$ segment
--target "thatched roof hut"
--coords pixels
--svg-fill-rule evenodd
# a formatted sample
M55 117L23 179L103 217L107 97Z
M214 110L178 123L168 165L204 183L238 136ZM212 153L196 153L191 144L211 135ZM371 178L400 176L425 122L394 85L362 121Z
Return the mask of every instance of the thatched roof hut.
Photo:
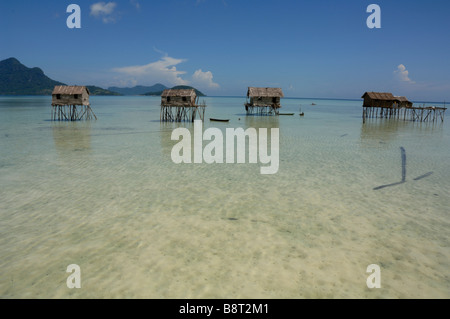
M90 93L86 86L55 86L55 87L52 93L52 106L62 106L66 105L81 106L88 106L90 105L89 101L89 97Z
M270 106L275 108L279 108L281 107L280 103L281 99L284 95L281 88L268 88L248 87L247 97L251 100L246 104L249 106Z
M398 107L405 107L409 108L413 106L413 103L409 101L406 97L402 96L395 96L396 104L397 102Z
M395 101L395 98L392 93L367 92L366 91L362 97L364 100L363 106L366 107L392 107Z
M408 100L405 96L395 96L391 93L367 92L361 97L364 99L363 107L386 107L390 108L394 107L412 107L413 103Z
M161 106L196 106L196 101L197 97L196 93L194 89L165 89L161 95Z
M263 88L253 87L249 87L248 90L247 96L250 97L284 97L284 95L281 88Z

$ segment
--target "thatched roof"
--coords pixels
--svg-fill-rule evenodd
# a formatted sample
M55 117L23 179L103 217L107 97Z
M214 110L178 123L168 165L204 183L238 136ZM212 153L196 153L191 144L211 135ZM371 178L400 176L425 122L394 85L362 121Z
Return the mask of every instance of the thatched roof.
M397 101L402 102L407 102L411 103L406 97L402 96L396 96L393 98Z
M164 97L188 97L196 96L195 90L193 89L168 89L164 90L161 96Z
M79 95L83 94L83 91L86 90L89 95L90 93L87 87L85 86L55 86L52 95L59 94L70 95L79 94Z
M250 97L284 97L284 95L281 88L263 88L249 87L248 90L247 96Z
M372 100L379 100L390 101L394 101L395 99L395 98L392 93L388 93L370 92L366 92L362 97L364 99L367 94Z

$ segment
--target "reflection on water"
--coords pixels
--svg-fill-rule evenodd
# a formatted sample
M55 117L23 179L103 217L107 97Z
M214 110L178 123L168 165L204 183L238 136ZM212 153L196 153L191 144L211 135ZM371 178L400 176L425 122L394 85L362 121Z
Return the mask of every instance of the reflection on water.
M164 157L170 158L171 154L172 147L178 142L176 141L172 141L171 138L173 130L180 128L187 128L192 134L193 130L194 124L190 122L162 122L158 125L160 125L160 129L159 133L160 137L161 152Z
M245 120L244 122L246 127L248 128L250 127L258 129L259 128L266 128L270 130L272 128L279 128L280 126L280 121L279 116L265 116L251 115L247 115L249 116L245 116Z
M56 150L61 158L64 159L68 157L75 156L72 152L78 152L77 156L88 153L91 149L91 123L87 121L85 122L58 122L52 123L53 127L53 138Z
M399 131L403 128L409 124L402 121L388 120L378 119L374 119L361 125L361 140L375 140L379 141L384 142L394 139L398 137Z
M361 124L361 129L360 134L361 140L374 140L384 142L392 141L404 134L411 134L415 136L424 135L433 135L435 139L437 135L442 137L443 131L443 123L436 123L401 121L389 119L370 119Z

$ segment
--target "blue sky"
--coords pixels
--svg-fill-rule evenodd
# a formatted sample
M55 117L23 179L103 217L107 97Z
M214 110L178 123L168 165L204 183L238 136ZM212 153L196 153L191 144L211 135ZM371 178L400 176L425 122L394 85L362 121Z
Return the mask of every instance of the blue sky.
M193 85L209 95L223 95L244 96L248 86L281 87L287 97L359 98L366 91L384 91L406 96L413 100L450 101L450 24L448 18L450 11L450 1L380 0L318 0L314 1L288 0L121 0L103 1L73 0L69 1L53 0L29 1L0 1L0 60L15 56L28 67L41 67L50 78L70 84L127 87L137 85L152 85L159 82L169 86L180 84ZM377 3L381 8L381 29L369 29L366 24L368 4ZM67 16L66 7L73 3L81 7L81 29L69 29L66 24Z

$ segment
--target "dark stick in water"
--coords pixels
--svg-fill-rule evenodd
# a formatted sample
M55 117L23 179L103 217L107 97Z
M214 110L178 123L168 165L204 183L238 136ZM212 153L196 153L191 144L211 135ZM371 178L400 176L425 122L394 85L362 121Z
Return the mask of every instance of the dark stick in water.
M386 185L379 186L374 188L373 190L378 190L383 188L388 187L399 185L404 183L406 182L401 181L403 182L399 182Z
M404 148L402 147L400 147L401 151L402 165L402 181L400 182L390 184L386 185L378 186L380 187L376 187L372 190L378 190L383 188L388 187L394 186L402 184L406 182L406 152ZM424 177L426 177L425 175Z
M429 172L425 174L414 179L414 181L418 181L419 180L427 177L433 174L433 172Z
M406 152L404 148L405 147L400 147L401 151L402 165L402 181L400 182L380 186L373 189L374 190L378 190L387 187L395 186L406 182ZM417 181L427 177L433 174L433 172L429 172L425 174L418 177L413 180L416 181Z
M402 182L405 182L406 180L406 152L404 148L403 147L399 148L401 149L402 165Z

